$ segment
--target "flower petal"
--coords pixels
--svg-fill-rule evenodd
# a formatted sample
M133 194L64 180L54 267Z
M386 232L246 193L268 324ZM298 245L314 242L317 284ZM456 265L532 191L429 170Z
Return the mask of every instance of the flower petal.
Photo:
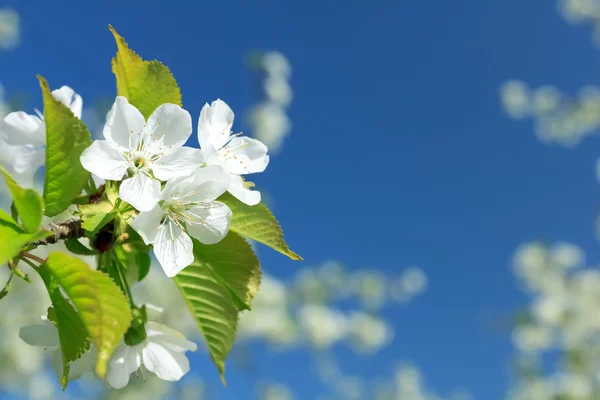
M246 174L262 172L265 170L269 162L269 157L267 154L268 149L263 143L258 140L246 137L236 137L229 142L219 153L219 158L224 160L224 166L228 172L236 174Z
M129 166L129 162L125 158L123 151L118 145L113 142L106 140L97 140L92 143L80 156L81 163L84 168L101 178L107 180L115 180L120 181L126 173Z
M69 373L68 380L71 381L78 379L86 372L92 370L96 360L97 354L95 346L91 345L89 350L84 352L80 358L76 360L71 363Z
M22 327L19 332L20 338L28 344L33 346L50 347L58 347L60 344L57 328L51 324L45 324L41 325L37 325Z
M189 361L185 355L167 348L158 343L148 341L147 344L142 351L142 358L144 366L150 371L157 375L161 379L167 381L178 381L190 370Z
M172 350L184 353L186 351L197 351L197 344L186 339L184 335L180 332L167 326L151 321L146 322L146 331L148 340L157 343L159 343ZM148 304L146 304L147 308Z
M252 190L246 187L242 178L237 175L231 174L231 181L228 190L231 194L239 200L248 205L252 206L260 203L261 199L261 195L259 191Z
M70 109L77 118L81 118L82 110L82 99L73 89L68 86L62 86L61 88L56 90L52 91L52 96Z
M234 119L234 114L230 107L223 101L218 99L210 105L206 104L202 109L199 117L198 128L198 138L201 148L211 146L218 150L229 140Z
M216 165L206 166L195 171L191 185L196 193L188 198L188 200L203 201L211 202L226 192L230 184L230 175L220 166Z
M9 113L0 125L0 135L9 145L20 145L43 146L46 142L46 131L44 121L37 116L28 114L21 111Z
M129 381L131 373L135 372L140 367L141 363L140 349L142 348L142 345L132 346L123 345L114 352L109 363L106 378L107 382L115 389L120 389L126 386Z
M0 138L0 165L4 166L9 174L13 177L20 186L26 188L32 188L34 183L34 176L36 172L45 162L45 149L42 147L34 147L23 145L11 145L7 144Z
M161 220L165 214L164 210L157 204L156 206L149 211L145 212L140 212L139 214L130 225L142 238L147 245L153 243L156 237Z
M228 206L218 201L213 201L209 207L199 206L192 207L190 210L194 215L201 218L201 223L195 223L187 226L187 230L190 235L198 240L202 243L208 245L217 243L223 239L227 234L229 229L232 213Z
M166 181L178 175L188 175L197 169L201 167L204 162L204 157L201 150L189 147L180 147L174 151L165 155L152 166L152 170L156 178L163 181Z
M173 277L184 268L192 263L194 259L193 252L193 245L189 236L181 228L171 221L168 221L160 227L154 242L154 252L163 269L168 277Z
M161 186L159 181L148 176L138 171L132 178L125 179L121 184L119 192L119 197L133 206L139 211L149 211L153 209L160 199L160 185Z
M146 123L145 119L138 109L129 103L125 97L118 96L115 101L107 117L107 121L103 130L103 134L106 140L112 141L123 147L129 148L130 135L141 134L144 129Z
M165 150L172 146L173 148L180 147L185 143L192 133L192 122L190 114L186 110L175 104L166 103L156 108L156 109L148 119L146 131L152 134L152 139L156 140L157 146L162 146L161 150ZM157 147L155 152L158 153L159 148Z

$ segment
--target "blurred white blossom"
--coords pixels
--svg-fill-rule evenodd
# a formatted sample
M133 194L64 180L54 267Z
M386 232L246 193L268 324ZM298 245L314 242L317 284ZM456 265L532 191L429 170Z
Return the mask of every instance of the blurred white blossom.
M17 46L20 40L20 18L18 13L12 9L8 8L0 9L0 50L5 49L11 49Z

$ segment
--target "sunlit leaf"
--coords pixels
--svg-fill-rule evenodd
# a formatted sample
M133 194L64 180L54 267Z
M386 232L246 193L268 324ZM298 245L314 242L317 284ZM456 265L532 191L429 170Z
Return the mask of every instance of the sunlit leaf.
M13 178L8 173L4 168L1 168L2 173L13 198L13 203L22 223L29 232L37 232L41 224L42 220L44 204L40 195L34 190L21 188Z

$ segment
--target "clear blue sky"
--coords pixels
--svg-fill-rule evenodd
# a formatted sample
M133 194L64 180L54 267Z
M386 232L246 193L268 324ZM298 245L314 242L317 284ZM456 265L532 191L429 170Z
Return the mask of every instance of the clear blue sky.
M8 92L25 91L31 94L28 106L41 105L35 74L43 74L54 87L68 83L87 99L114 96L114 78L109 65L116 48L106 24L111 23L143 57L159 59L170 67L182 88L184 105L195 117L204 103L221 97L237 111L253 102L252 80L243 63L243 54L250 49L278 49L290 57L294 71L293 131L282 153L256 181L275 198L275 209L289 240L309 265L336 258L351 268L372 267L393 274L410 264L420 265L431 280L428 292L408 307L391 311L397 329L396 342L372 362L346 365L347 372L373 377L391 373L395 360L411 360L421 368L430 386L443 394L458 386L468 387L477 399L501 400L507 387L511 351L507 320L524 302L510 270L510 259L517 245L530 239L569 240L584 247L592 263L600 260L593 226L599 195L594 173L599 143L590 138L574 151L540 144L532 133L531 123L515 123L502 114L497 90L506 79L520 78L535 86L552 83L571 94L583 84L596 82L600 72L600 54L591 44L589 28L568 26L559 16L552 0L456 1L213 1L39 1L7 0L22 15L23 43L17 50L0 55L0 77ZM300 370L296 362L309 357L297 354L279 359L268 357L258 373L289 383L303 398L311 399L318 390L310 371ZM211 381L219 398L232 400L251 388L251 378L231 369L228 390L218 388L218 380L207 358L194 360L194 369ZM291 277L299 266L274 253L262 251L264 270L279 277Z

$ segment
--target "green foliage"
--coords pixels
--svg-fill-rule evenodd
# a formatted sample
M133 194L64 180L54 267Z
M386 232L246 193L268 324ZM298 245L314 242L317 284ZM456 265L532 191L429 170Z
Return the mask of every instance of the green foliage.
M43 95L44 107L44 119L46 126L46 154L44 192L43 196L46 208L45 212L47 216L54 216L66 210L86 185L91 174L83 168L79 160L81 153L92 144L91 136L85 124L71 112L69 108L53 97L48 84L43 77L38 76Z
M1 168L5 180L12 196L14 206L26 230L30 232L36 232L41 225L44 205L41 196L33 189L22 189L11 176L7 172L4 168Z
M0 209L0 244L0 265L1 265L7 262L18 254L24 246L30 242L43 239L51 235L51 232L45 231L44 230L33 233L25 231L4 211Z
M116 259L121 265L125 271L125 275L130 282L141 281L149 272L151 263L151 259L149 254L150 246L146 245L141 240L137 240L115 247L113 250Z
M71 363L81 357L85 351L89 349L90 343L85 327L79 315L75 310L70 302L62 295L57 281L46 265L42 265L36 269L42 278L46 286L53 305L48 311L48 319L57 327L60 344L62 358L63 374L60 380L63 390L67 387L69 371Z
M78 208L82 222L82 228L89 232L89 234L96 234L100 229L113 220L117 213L110 201L105 200L95 204L91 204L79 205Z
M286 243L283 237L283 232L278 222L268 208L262 204L258 204L254 206L249 206L239 201L229 193L226 193L218 199L228 205L232 212L231 231L238 233L251 239L264 244L285 255L294 260L303 260L300 256L291 250Z
M224 382L225 360L232 347L237 327L238 313L245 309L249 309L251 300L258 291L261 273L258 261L249 244L237 234L230 232L225 239L218 243L210 246L203 245L194 240L194 262L178 274L174 279L181 291L207 343L210 354Z
M81 260L55 251L49 255L46 265L54 277L72 301L80 316L90 338L97 348L98 352L98 357L96 365L96 372L102 379L105 375L107 362L129 327L132 317L128 302L120 288L116 285L112 279L102 272L93 270Z
M77 239L70 239L65 241L65 246L70 252L78 255L87 256L93 256L99 254L97 250L90 249L84 245Z
M116 77L118 95L123 96L143 114L145 118L149 117L158 106L168 102L182 106L180 90L169 68L157 61L145 61L132 50L128 46L124 39L109 24L109 28L113 34L117 45L117 54L112 60L112 70Z

